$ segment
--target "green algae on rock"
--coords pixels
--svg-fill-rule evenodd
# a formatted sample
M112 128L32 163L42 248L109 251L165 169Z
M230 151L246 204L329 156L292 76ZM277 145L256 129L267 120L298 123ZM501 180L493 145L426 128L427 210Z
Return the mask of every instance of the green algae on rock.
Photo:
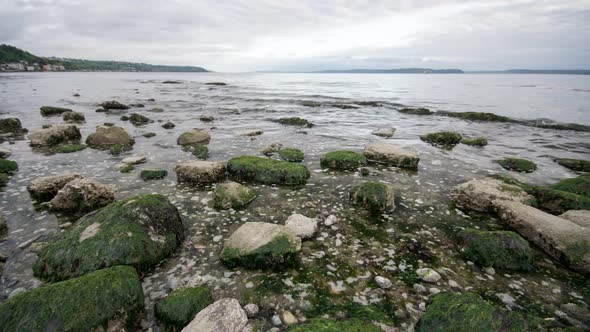
M150 269L174 251L184 238L184 232L182 222L177 208L169 202L165 196L150 194L136 196L115 202L97 211L88 214L81 218L73 229L63 234L56 240L45 247L38 255L38 259L33 266L34 275L50 281L62 280L86 274L101 268L118 265L128 265L136 267L140 273Z
M201 160L205 160L208 159L209 155L209 150L207 146L205 145L199 145L195 146L192 152L192 154L196 157Z
M169 295L160 301L155 306L155 314L156 318L167 326L180 330L184 327L189 324L196 314L214 302L213 294L208 286L202 286L181 288L175 290Z
M304 324L290 328L286 331L293 332L342 332L346 331L363 332L382 332L382 329L367 321L359 319L350 319L338 321L324 318L315 318Z
M421 115L430 115L435 113L426 108L404 108L399 110L398 111L398 112L406 114Z
M0 188L1 188L5 187L8 183L9 179L8 175L3 173L0 173Z
M441 115L449 117L458 118L466 120L475 121L500 122L516 122L516 120L503 116L497 115L492 113L480 112L456 112L438 111L435 115Z
M232 179L239 182L254 182L264 184L295 185L300 185L305 184L310 176L310 173L306 166L299 164L253 156L241 156L229 160L227 164L227 171Z
M110 268L104 269L76 278L40 287L13 297L0 304L0 325L3 331L88 331L107 326L108 321L112 319L128 319L127 323L132 323L136 316L144 307L144 296L139 276L133 267L125 266L117 266Z
M293 148L283 148L278 151L278 154L280 158L286 161L291 162L299 162L303 161L304 157L304 153L301 150Z
M272 121L284 125L290 125L302 127L313 128L314 124L305 119L298 117L285 117L287 118L282 118L274 120Z
M151 180L156 180L165 178L168 174L169 173L165 170L151 169L145 169L141 171L140 176L144 181Z
M590 172L590 161L586 160L575 159L565 158L557 158L559 159L554 160L559 164L565 167L574 171L583 172Z
M237 209L247 205L255 199L257 195L254 190L235 182L230 182L221 183L217 185L214 192L214 207L217 209L231 209L229 208Z
M447 148L451 149L462 141L462 136L458 133L451 131L439 131L441 132L430 133L420 136L420 139L423 141L431 144L438 147Z
M486 137L474 137L470 138L466 137L464 137L461 139L461 143L466 145L483 147L484 146L488 145L488 141Z
M125 164L119 168L119 171L122 173L129 173L135 169L134 165L129 164Z
M77 144L70 144L66 145L63 145L58 147L57 150L58 153L72 153L84 150L86 147L85 145Z
M498 161L498 164L507 170L521 172L530 173L536 170L537 168L536 164L531 161L519 158L508 157Z
M6 159L0 159L0 173L12 173L18 170L18 164L14 161Z
M72 112L72 110L67 108L48 106L42 106L40 109L42 117L43 116L47 116L60 115L63 113L68 112Z
M466 259L473 262L481 267L491 267L504 270L530 270L533 256L532 251L527 241L515 232L509 231L484 231L472 229L467 229L459 233L458 236L463 245L463 253Z
M354 187L351 192L350 195L353 204L360 206L372 212L383 212L389 210L393 210L395 207L395 196L393 188L389 185L379 182L367 181L358 186Z
M321 167L330 169L339 170L355 170L359 167L366 166L367 164L367 158L362 154L352 151L343 150L341 151L335 151L329 152L323 155L320 160Z
M5 119L0 119L0 133L3 134L21 134L26 131L22 126L21 121L17 118L3 118Z
M109 101L106 101L100 104L99 106L100 106L106 110L110 110L114 109L119 110L125 110L130 108L130 107L117 101L113 100Z
M590 174L585 174L574 178L565 179L558 182L550 186L551 189L559 190L565 192L571 193L584 196L590 198Z

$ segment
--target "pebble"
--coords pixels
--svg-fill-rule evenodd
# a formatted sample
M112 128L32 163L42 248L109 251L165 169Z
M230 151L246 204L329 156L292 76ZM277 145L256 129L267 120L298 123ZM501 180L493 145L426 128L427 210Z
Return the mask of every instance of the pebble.
M246 315L250 318L254 317L258 314L259 310L258 306L256 304L250 303L243 307L243 309L246 313Z
M389 279L386 278L381 276L376 276L374 279L377 284L380 288L385 289L391 288L393 284L392 283Z
M281 326L283 324L280 317L278 315L274 315L273 317L272 315L271 321L274 326Z
M326 226L330 226L336 223L337 223L337 217L333 215L329 215L325 220L324 223Z
M425 287L422 285L418 284L414 284L413 287L416 292L421 293L426 293L427 291L426 287Z
M288 326L297 324L298 322L297 318L289 311L284 311L281 316L282 320L283 323Z
M218 235L213 237L213 242L217 242L216 243L221 241L223 238L223 236L222 235Z
M484 268L486 269L484 270L486 274L490 275L494 275L495 273L495 269L492 267L486 267L488 268Z
M503 293L499 293L495 295L505 304L510 307L514 306L515 304L515 299L511 296L509 294Z
M429 268L422 268L417 270L416 269L416 274L424 281L431 283L435 283L439 281L441 278L440 274L434 270Z

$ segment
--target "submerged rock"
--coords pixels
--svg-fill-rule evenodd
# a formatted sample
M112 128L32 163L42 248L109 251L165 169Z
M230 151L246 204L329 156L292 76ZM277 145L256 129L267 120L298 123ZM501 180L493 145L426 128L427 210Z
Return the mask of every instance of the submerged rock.
M208 144L211 138L210 133L205 129L192 129L185 132L180 135L177 140L177 145L197 145Z
M21 134L25 131L22 127L21 121L17 118L3 118L5 119L0 119L0 134L17 134L15 135Z
M167 122L161 126L163 127L161 128L167 129L171 129L175 127L175 126L176 125L171 122Z
M286 161L291 162L299 162L303 161L304 157L304 153L301 150L293 148L283 148L278 151L278 154L280 158Z
M81 134L79 129L75 125L67 124L56 124L32 133L28 136L30 140L30 145L37 147L45 147L54 146L59 144L68 142L77 141L81 138Z
M67 108L48 106L41 106L40 111L42 116L47 116L60 115L66 112L72 112L72 110Z
M77 112L69 111L63 113L63 121L66 122L71 123L69 122L78 123L85 122L85 117L83 113Z
M463 245L462 251L466 259L473 262L482 268L489 267L505 270L527 270L531 269L533 254L532 250L526 240L516 233L511 231L484 231L472 229L467 229L459 233L458 236Z
M290 125L302 127L313 128L314 124L305 119L298 117L289 117L285 118L281 118L272 121L283 125Z
M217 185L214 192L214 207L217 209L231 209L229 208L237 209L246 206L258 196L254 190L235 182L230 181L223 183Z
M222 162L202 161L189 161L176 165L175 170L177 174L177 181L180 183L188 183L196 185L205 185L217 182L223 179L225 175L225 166Z
M424 135L420 136L420 139L425 142L429 143L435 146L444 148L451 149L462 141L462 136L458 133L451 131L443 131L439 132L431 133Z
M213 116L207 115L201 115L199 119L201 120L199 121L206 122L210 122L214 121L215 118Z
M155 305L155 315L158 320L167 326L178 330L182 329L191 322L197 313L213 303L214 299L211 291L208 286L202 286L181 288L175 290L169 295Z
M575 159L565 158L559 158L555 160L558 164L559 164L569 169L580 172L590 172L590 161L586 160Z
M129 121L134 125L138 126L146 124L150 122L151 120L148 118L140 114L136 113L133 113L129 115Z
M355 170L359 167L366 166L367 164L367 158L362 154L352 151L348 151L344 150L342 151L335 151L329 152L323 155L320 160L320 164L322 168L326 168L336 170Z
M177 208L169 202L165 196L153 195L139 195L113 203L95 212L87 214L78 221L73 229L63 234L54 242L49 244L39 252L38 259L33 266L34 275L50 281L66 279L86 274L101 268L117 265L128 265L136 267L140 272L144 272L152 268L175 250L184 238L184 230Z
M87 144L93 147L102 148L110 147L114 145L119 145L129 147L133 145L136 142L126 130L120 127L116 126L98 126L95 133L89 135L86 140L86 144Z
M498 161L498 164L507 170L521 172L530 173L538 169L535 163L528 160L517 158L513 158L505 158Z
M156 180L165 178L168 174L168 171L164 170L149 169L145 169L141 171L140 176L144 181L151 180Z
M310 173L306 166L299 164L259 157L251 156L243 156L232 158L227 164L227 169L230 176L233 180L266 184L293 185L298 185L305 184L310 176Z
M18 165L15 161L6 159L0 159L0 173L5 174L10 174L16 172L18 169Z
M241 266L248 268L269 268L274 266L287 265L291 264L294 259L301 248L301 239L294 234L290 229L284 226L262 222L246 222L235 231L226 241L220 257L226 266L230 267Z
M380 212L395 210L395 194L393 188L389 185L379 182L367 181L353 188L350 195L353 204L360 206L372 212Z
M61 153L72 153L81 151L87 148L86 147L85 145L77 144L65 144L67 145L62 145L58 147L57 146L56 152Z
M420 158L419 159L418 154L412 151L405 150L396 146L382 142L379 142L365 146L364 155L369 161L404 168L413 169L417 169Z
M396 131L396 129L394 128L380 128L380 129L373 131L372 134L378 136L382 137L389 138L393 137Z
M208 159L209 155L209 150L207 146L205 145L198 145L193 148L192 154L196 157L201 160L205 160Z
M311 238L316 232L318 227L317 224L317 220L310 218L300 214L291 214L285 222L285 226L291 230L295 235L303 239Z
M99 105L106 110L110 110L114 109L119 110L125 110L130 108L130 107L117 101L114 100L110 101L106 101Z
M32 181L28 187L27 185L27 190L33 198L39 201L46 201L50 200L68 183L74 180L83 178L78 174L73 173L63 174L64 175L51 176L40 178Z
M489 212L493 210L493 202L499 200L515 201L525 203L532 201L533 197L524 190L518 186L506 183L500 180L489 178L472 180L457 186L452 191L451 196L454 203L459 207L482 212Z
M488 145L488 141L486 137L473 137L467 138L469 137L464 137L461 139L461 143L466 145L483 147L484 146Z
M0 240L4 240L4 239L8 233L8 229L7 222L5 218L1 213L0 216ZM5 261L1 258L5 257L0 255L0 274L2 271L2 263Z
M215 302L199 312L189 324L181 332L242 332L248 321L247 316L237 300L228 298L224 298Z
M400 110L397 110L401 113L407 114L422 115L430 115L435 113L426 108L404 108Z
M91 211L109 204L115 200L115 190L111 187L95 180L78 178L68 182L61 188L50 202L50 207L54 210L69 211L84 212Z
M13 297L0 304L0 325L4 331L90 331L99 329L110 320L116 318L127 320L130 326L134 325L136 316L144 309L144 295L139 277L134 268L126 266L119 266L105 269L80 277L40 287Z

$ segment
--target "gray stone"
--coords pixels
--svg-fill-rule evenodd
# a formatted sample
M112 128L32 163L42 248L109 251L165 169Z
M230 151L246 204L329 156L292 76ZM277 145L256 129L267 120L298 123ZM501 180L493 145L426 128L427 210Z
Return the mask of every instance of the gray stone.
M394 128L380 128L380 129L373 131L372 134L378 136L388 138L393 137L394 133L395 135L396 129Z
M289 216L284 225L291 230L294 234L304 239L309 238L313 236L317 230L317 222L315 219L309 218L303 215L299 214L294 214Z
M416 152L406 150L396 146L383 142L378 142L366 146L363 153L369 161L403 168L416 169L420 159Z
M211 138L209 132L204 129L192 129L185 132L180 135L177 140L177 145L193 145L208 144Z
M568 211L567 211L558 217L560 217L566 219L581 226L586 228L590 228L590 210L570 210Z
M13 152L9 149L4 147L0 147L0 158L5 158L9 157L12 153Z
M27 188L29 192L35 199L43 201L52 199L66 184L76 179L80 179L82 178L79 174L71 173L67 174L52 176L45 177L33 180Z
M380 288L385 289L391 288L393 286L392 282L388 279L384 277L380 276L376 276L374 280Z
M190 323L186 327L181 330L184 332L242 332L248 321L247 316L237 300L228 298L224 298L217 301L200 311Z
M483 178L485 179L472 180L459 185L454 188L451 194L452 200L458 207L483 212L489 212L494 209L493 202L497 200L515 201L523 203L532 200L532 197L518 186L504 183L503 181L491 178Z
M146 163L147 160L145 156L141 155L137 155L139 156L133 156L124 158L121 162L124 164L130 165L134 165L139 164Z
M91 179L76 179L67 183L56 195L50 202L50 205L53 210L74 211L90 211L107 205L111 203L115 200L115 190L111 187Z
M75 141L79 140L81 136L80 130L74 125L68 124L56 124L32 133L28 137L30 141L31 146L39 147L43 147L54 146L63 143Z
M225 175L225 166L223 162L201 161L190 161L188 162L180 163L175 168L177 175L177 180L180 184L181 182L199 185L204 185L214 183L222 180Z
M117 145L130 146L135 143L134 139L129 134L126 130L120 127L116 126L98 126L95 132L89 135L86 140L87 144L94 147L108 147L112 145Z
M434 270L429 268L421 268L416 270L416 275L417 273L418 277L424 281L431 283L435 283L439 281L441 278L440 274Z
M255 317L258 314L259 310L258 306L256 304L250 303L246 305L243 308L249 318Z

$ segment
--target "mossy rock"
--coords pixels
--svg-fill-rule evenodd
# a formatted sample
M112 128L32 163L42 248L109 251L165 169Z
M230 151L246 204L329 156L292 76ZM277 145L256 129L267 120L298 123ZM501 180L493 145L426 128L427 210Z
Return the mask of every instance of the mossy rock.
M0 159L0 173L12 173L18 170L18 164L14 161L6 159Z
M130 147L125 145L119 144L113 144L109 149L110 153L114 156L117 156L126 151L130 149Z
M542 325L543 321L538 317L530 315L525 315L512 311L508 311L502 308L495 306L473 293L448 293L444 292L433 296L424 313L415 327L415 331L420 332L443 331L463 332L484 331L498 331L509 332L532 331L543 331Z
M498 161L498 164L507 170L521 172L530 173L536 170L537 168L536 164L533 162L525 159L508 157Z
M426 108L404 108L399 111L400 113L418 115L429 115L433 114L433 112Z
M425 142L432 144L432 145L444 148L452 148L458 144L462 141L462 136L458 133L451 131L442 131L440 132L431 133L424 135L420 136L420 139Z
M139 276L133 267L125 266L119 266L97 271L81 277L40 287L15 296L0 304L0 326L2 331L91 331L101 327L105 328L109 320L113 318L128 318L127 326L133 325L133 321L137 315L144 307L144 296Z
M134 165L129 164L125 164L119 168L119 171L122 173L129 173L135 169Z
M194 156L201 160L207 160L209 156L209 150L207 146L205 145L198 145L194 147L193 152L192 152Z
M356 187L351 191L350 196L353 204L360 206L371 212L382 212L388 210L393 210L395 207L395 195L391 186L379 182L367 181Z
M370 322L359 319L350 319L339 321L323 318L316 318L305 324L291 328L286 331L293 332L343 332L347 331L354 332L382 332L383 330Z
M72 112L72 110L67 108L48 106L42 106L40 109L42 117L43 116L47 116L60 115L66 112Z
M590 174L586 174L573 178L571 178L560 181L549 187L553 189L584 196L590 198Z
M101 209L86 215L79 220L74 228L62 235L39 252L38 259L33 266L34 275L43 279L51 281L62 280L86 274L102 268L118 265L125 265L134 266L141 273L149 270L174 251L184 238L184 230L177 208L169 202L167 198L161 195L150 194L131 197L111 204Z
M21 121L17 118L7 118L3 119L0 119L0 133L7 134L20 134L24 132L25 131L22 127Z
M488 141L486 137L474 137L470 138L464 137L461 139L461 143L466 145L483 147L484 146L488 145Z
M99 105L106 110L110 110L114 109L119 110L125 110L130 108L130 107L117 101L114 100L110 101L106 101Z
M574 171L581 172L590 172L590 161L586 160L575 159L565 158L560 158L555 160L557 163L565 167Z
M144 181L151 180L156 180L165 178L168 174L168 170L159 170L145 169L141 171L140 176Z
M177 289L160 301L155 306L155 317L165 325L176 329L179 331L184 327L189 324L196 314L214 302L214 299L211 290L206 286L200 286L196 287L189 287Z
M439 111L436 115L442 115L450 117L473 121L499 122L516 122L515 120L504 116L497 115L492 113L480 112L451 112Z
M214 192L214 207L217 209L231 209L229 208L237 209L247 205L257 197L256 191L238 183L232 181L217 185Z
M279 157L284 160L290 162L299 162L303 161L304 157L304 153L301 150L293 148L285 148L278 151L278 153Z
M227 170L231 178L239 182L254 182L264 184L295 185L300 185L305 184L310 176L310 173L306 166L299 164L253 156L243 156L232 158L227 164Z
M150 119L140 114L136 113L132 113L129 117L129 120L132 124L137 126L146 124L150 122Z
M335 151L329 152L323 155L320 160L320 164L322 168L326 168L336 170L355 170L360 167L367 165L367 158L362 154L352 151L348 151L345 150L341 151Z
M282 118L274 120L272 121L279 123L283 125L288 125L304 127L310 128L314 126L314 124L305 119L298 117L285 117L287 118Z
M491 267L503 270L530 270L533 257L533 253L527 241L515 232L509 231L483 231L472 229L459 232L458 236L463 245L463 253L466 259L473 262L481 267Z
M77 144L71 144L67 145L63 145L58 147L57 150L58 153L72 153L84 150L86 147L85 145Z
M9 176L7 174L1 173L0 174L0 188L5 188L9 181Z

